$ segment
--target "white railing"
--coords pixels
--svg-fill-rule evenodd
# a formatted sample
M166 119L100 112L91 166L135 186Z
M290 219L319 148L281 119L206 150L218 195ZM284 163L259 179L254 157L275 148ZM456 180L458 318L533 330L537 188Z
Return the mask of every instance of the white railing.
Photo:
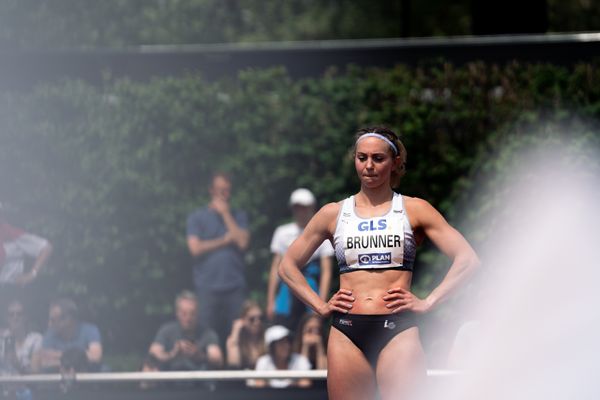
M0 384L5 383L59 383L65 380L73 380L79 382L106 382L119 383L149 381L222 381L230 381L252 379L299 379L306 378L316 380L325 380L327 376L327 370L294 371L286 370L271 371L235 370L229 370L223 371L213 370L211 371L180 371L158 372L121 372L99 373L79 373L67 376L59 374L44 374L9 376L0 376ZM427 373L428 377L450 377L464 373L458 370L429 369Z

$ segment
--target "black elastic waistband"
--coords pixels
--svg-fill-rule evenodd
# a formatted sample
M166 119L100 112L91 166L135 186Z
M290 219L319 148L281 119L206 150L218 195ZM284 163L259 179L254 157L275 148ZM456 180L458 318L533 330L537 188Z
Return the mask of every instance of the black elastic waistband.
M349 268L351 267L340 268L339 273L342 274L354 272L359 271L376 271L391 270L395 270L413 272L413 270L412 266L405 266L401 265L399 266L394 266L378 268L367 268L361 267Z
M417 315L411 311L406 311L398 313L390 314L349 314L338 312L337 311L332 313L332 318L339 318L348 319L356 321L373 321L375 322L389 320L397 320L409 318L413 318Z

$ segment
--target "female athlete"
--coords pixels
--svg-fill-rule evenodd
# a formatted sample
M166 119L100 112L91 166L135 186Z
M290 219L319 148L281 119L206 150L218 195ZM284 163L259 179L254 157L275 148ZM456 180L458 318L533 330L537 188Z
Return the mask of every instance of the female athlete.
M416 316L432 310L447 298L480 265L477 255L462 235L447 223L441 214L425 200L401 195L393 192L405 170L406 150L394 132L384 126L358 130L354 148L354 163L361 185L358 193L340 202L327 204L318 211L295 242L289 248L283 258L278 271L281 277L298 297L320 315L333 318L328 344L328 392L330 400L374 399L378 393L382 400L410 398L426 377L425 359L420 340ZM419 298L410 291L416 247L426 236L451 260L450 268L441 283L425 298ZM330 240L334 247L340 271L340 288L327 303L308 285L300 270L324 240Z

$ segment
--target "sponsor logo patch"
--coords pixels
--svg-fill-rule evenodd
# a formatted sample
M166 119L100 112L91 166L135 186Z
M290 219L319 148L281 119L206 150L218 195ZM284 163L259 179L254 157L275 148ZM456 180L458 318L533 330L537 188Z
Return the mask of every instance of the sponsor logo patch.
M358 254L358 265L383 265L391 263L391 251L386 253L378 253Z
M376 221L373 220L360 222L358 225L358 230L361 231L368 231L385 230L387 226L387 223L385 219L381 219Z
M384 327L385 328L392 330L396 327L395 323L392 321L385 320Z
M339 321L340 324L343 325L348 326L352 326L352 321L347 319L344 319L340 318Z

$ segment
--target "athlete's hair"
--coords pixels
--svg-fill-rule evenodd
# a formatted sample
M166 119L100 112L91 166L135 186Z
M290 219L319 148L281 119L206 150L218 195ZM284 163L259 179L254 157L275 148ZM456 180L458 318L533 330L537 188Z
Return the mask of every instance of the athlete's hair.
M395 149L389 146L392 157L400 157L400 162L397 168L394 169L391 174L390 184L392 188L396 188L399 186L401 179L405 173L407 154L406 149L396 133L389 128L384 126L373 126L359 129L355 135L355 140L353 150L353 154L355 157L356 149L356 145L361 136L370 133L375 133L384 137L394 144Z

